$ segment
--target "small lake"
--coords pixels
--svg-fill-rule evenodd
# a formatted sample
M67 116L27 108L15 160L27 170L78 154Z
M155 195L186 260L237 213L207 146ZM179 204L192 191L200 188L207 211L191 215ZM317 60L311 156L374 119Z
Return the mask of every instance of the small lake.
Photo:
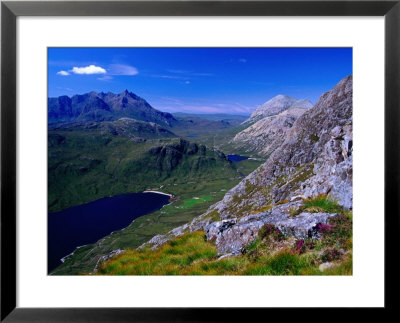
M115 231L125 228L135 219L160 209L165 205L169 203L169 196L155 193L132 193L103 198L98 200L81 205L75 206L61 211L48 214L48 272L50 272L62 263L60 259L71 253L79 246L93 243Z
M235 162L239 162L243 160L245 160L249 158L248 156L244 156L232 154L231 155L227 155L227 157L230 161Z

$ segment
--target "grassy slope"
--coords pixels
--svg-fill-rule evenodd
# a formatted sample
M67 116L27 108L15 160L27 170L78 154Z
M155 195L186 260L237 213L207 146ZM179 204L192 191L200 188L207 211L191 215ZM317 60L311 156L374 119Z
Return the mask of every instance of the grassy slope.
M292 237L286 237L276 231L276 228L265 226L260 230L258 237L247 247L242 255L226 258L219 260L215 246L212 242L206 241L204 232L200 231L186 234L167 243L154 251L147 248L139 250L129 250L100 265L98 274L109 275L352 275L352 227L351 212L341 209L339 217L332 219L330 225L320 228L321 239L312 241L297 240ZM337 206L329 202L325 204L324 197L317 201L308 201L308 211L313 207L321 208L334 206L337 212ZM323 271L319 270L319 266L326 262L331 262L335 266Z

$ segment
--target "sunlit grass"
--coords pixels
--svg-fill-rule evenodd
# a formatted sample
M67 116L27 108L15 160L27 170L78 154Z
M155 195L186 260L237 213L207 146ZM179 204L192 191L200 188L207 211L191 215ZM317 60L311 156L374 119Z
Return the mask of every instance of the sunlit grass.
M103 275L352 275L352 248L343 251L343 255L333 261L333 267L321 272L319 265L324 262L321 257L321 250L326 250L326 245L332 246L332 240L322 241L330 235L337 235L334 229L319 242L320 249L307 249L305 253L299 253L294 247L295 238L288 237L284 239L275 234L262 234L246 247L242 254L225 258L219 259L215 245L205 239L205 232L202 231L187 233L168 242L153 251L149 247L139 250L129 250L100 265L98 274ZM336 229L342 231L343 222L338 222ZM351 248L351 237L345 241Z
M133 275L163 275L188 274L190 268L193 263L197 261L213 259L218 255L215 246L211 243L205 241L204 232L195 232L197 233L186 234L171 241L154 251L150 249L136 250L131 250L124 253L100 267L99 273L113 275L122 275L126 274Z
M182 205L179 206L179 208L184 209L190 208L198 204L203 204L201 203L207 202L213 200L213 196L207 195L203 195L205 196L195 197L194 197L187 199L184 200Z
M338 203L332 200L325 195L321 194L314 198L310 198L305 200L304 203L304 207L306 211L314 213L319 212L336 213L340 213L343 209Z

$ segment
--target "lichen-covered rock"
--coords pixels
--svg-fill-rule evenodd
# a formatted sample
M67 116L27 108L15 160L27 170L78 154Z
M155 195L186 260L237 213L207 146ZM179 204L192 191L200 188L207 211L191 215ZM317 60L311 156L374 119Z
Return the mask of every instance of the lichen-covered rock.
M219 254L224 254L229 253L236 254L241 252L243 248L256 238L261 227L266 224L271 224L277 227L283 234L296 237L300 239L309 238L318 238L317 224L327 224L329 219L338 215L330 213L314 213L304 212L294 216L290 216L290 210L294 208L298 208L303 202L297 201L276 206L267 211L249 215L238 220L236 219L226 220L210 223L203 228L206 232L207 240L215 241L216 246Z
M300 189L298 193L302 193L306 197L314 196L320 194L326 194L347 209L352 209L352 164L353 160L352 151L352 128L349 124L343 127L335 127L331 132L331 139L326 143L323 151L314 164L313 173L316 174L304 182L305 189Z

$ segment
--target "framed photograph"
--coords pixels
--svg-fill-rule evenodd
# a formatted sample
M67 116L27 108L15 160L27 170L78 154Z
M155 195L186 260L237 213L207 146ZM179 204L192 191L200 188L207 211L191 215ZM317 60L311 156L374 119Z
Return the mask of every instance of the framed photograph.
M2 1L1 161L1 321L179 321L208 320L235 321L243 314L275 308L393 308L394 302L390 294L399 279L392 273L398 227L398 159L400 4L396 1L209 1L38 2Z

